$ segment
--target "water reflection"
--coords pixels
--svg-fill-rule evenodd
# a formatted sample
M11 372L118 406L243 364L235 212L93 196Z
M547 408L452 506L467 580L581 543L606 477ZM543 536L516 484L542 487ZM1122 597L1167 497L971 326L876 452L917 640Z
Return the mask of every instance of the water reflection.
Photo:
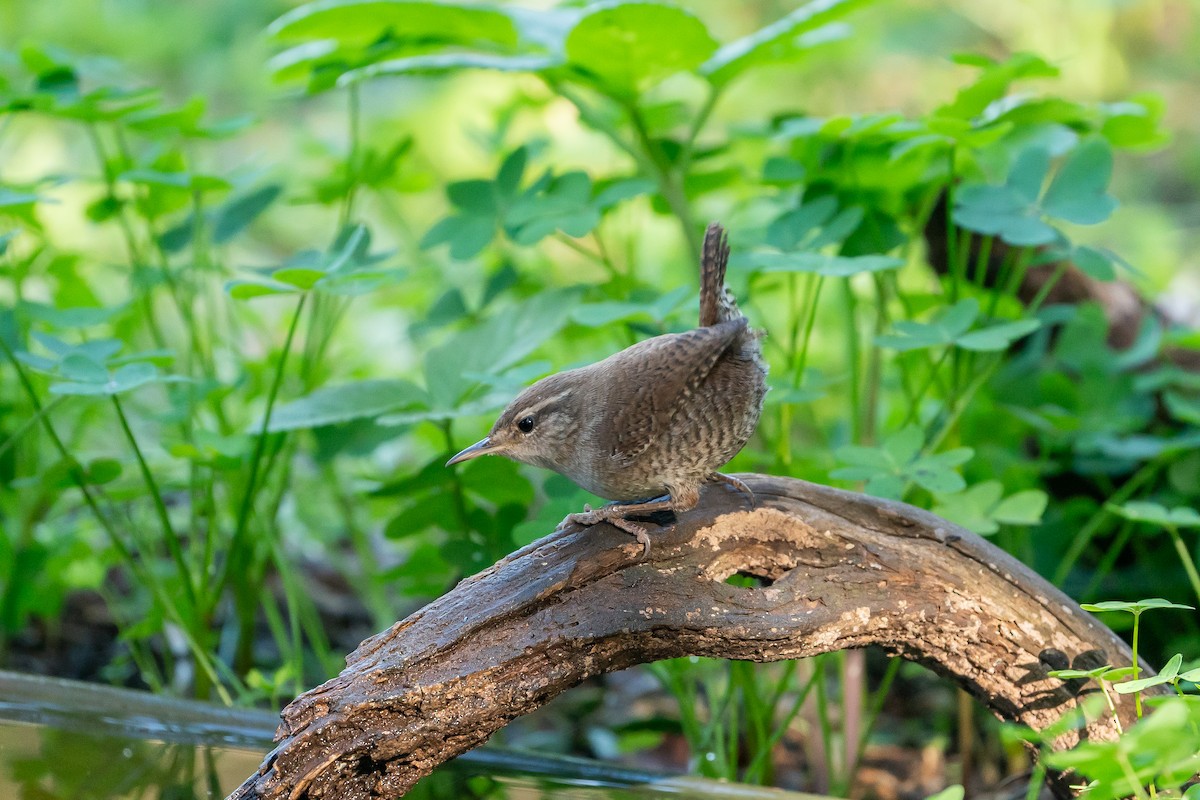
M220 800L258 767L270 744L277 717L266 712L228 709L87 684L0 672L0 798L7 800ZM589 761L485 748L458 758L418 784L407 796L416 800L626 800L641 798L716 800L720 798L804 798L800 795L629 770Z

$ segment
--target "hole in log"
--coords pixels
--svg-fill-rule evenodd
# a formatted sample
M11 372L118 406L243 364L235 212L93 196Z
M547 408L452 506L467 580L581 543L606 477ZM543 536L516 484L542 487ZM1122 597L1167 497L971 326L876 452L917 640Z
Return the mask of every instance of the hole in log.
M770 586L775 582L774 578L767 575L754 573L745 571L738 571L725 578L724 583L737 587L744 588L764 588Z

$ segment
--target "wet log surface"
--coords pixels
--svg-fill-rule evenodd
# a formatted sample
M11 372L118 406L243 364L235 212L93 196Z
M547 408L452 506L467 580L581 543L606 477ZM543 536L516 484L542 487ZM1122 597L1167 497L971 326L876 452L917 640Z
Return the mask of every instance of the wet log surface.
M231 798L370 798L398 796L441 763L486 741L495 730L591 676L665 658L695 655L763 661L804 657L841 649L875 645L952 678L1000 717L1042 729L1078 703L1080 688L1046 676L1047 670L1130 663L1131 654L1124 642L1027 567L971 532L910 506L790 479L744 474L755 495L754 507L724 484L707 486L700 505L669 527L652 531L653 549L644 561L633 537L607 525L556 531L464 582L417 613L359 645L341 675L295 699L283 712L275 750ZM1072 747L1081 737L1109 739L1117 733L1109 717L1057 740L1056 747ZM746 589L724 582L735 573L759 577L763 585ZM1132 701L1122 696L1117 707L1124 725L1133 722Z

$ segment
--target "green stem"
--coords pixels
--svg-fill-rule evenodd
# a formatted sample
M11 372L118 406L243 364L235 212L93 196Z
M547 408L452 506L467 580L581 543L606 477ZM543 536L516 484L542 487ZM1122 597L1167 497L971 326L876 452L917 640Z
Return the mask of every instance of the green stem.
M930 366L930 371L928 376L911 403L902 427L918 420L920 416L920 407L926 395L936 380L939 372L949 357L954 348L947 347L937 361Z
M801 709L815 683L816 671L797 694L796 698L763 745L758 751L744 773L749 781L763 774L766 768L770 763L770 757L775 747L782 738ZM781 695L777 695L776 701L771 704L772 708L776 707Z
M1120 528L1113 540L1107 547L1105 554L1095 568L1091 570L1092 576L1088 584L1078 596L1084 598L1094 597L1104 579L1112 572L1117 560L1130 540L1136 526L1133 521L1126 521Z
M860 369L861 353L860 339L856 316L856 299L849 278L840 281L844 308L842 314L845 327L846 351L846 365L849 371L849 384L851 441L861 444L861 423L863 416Z
M1118 506L1124 503L1146 482L1153 477L1160 467L1159 462L1151 461L1146 464L1118 489L1111 496L1107 504L1100 507L1084 525L1072 541L1071 545L1065 553L1053 575L1052 581L1057 585L1061 586L1069 575L1076 562L1086 549L1091 541L1111 515L1106 506L1111 505Z
M974 267L974 273L972 281L978 288L982 288L986 280L987 268L994 240L994 236L984 236L980 244Z
M102 512L86 481L86 477L76 459L70 455L65 444L59 436L38 396L28 375L3 337L0 337L0 347L16 372L19 381L35 412L35 418L40 419L44 429L61 458L69 465L69 475L81 493L90 510L107 535L111 544L125 562L133 567L135 563L133 555L120 538L107 515Z
M168 511L158 486L133 433L118 397L114 394L111 399L123 432L133 451L144 481L151 495L163 532L168 550L175 564L186 595L190 611L194 613L198 607L195 587L193 585L191 574L184 557L181 542L171 523Z
M965 271L965 260L958 258L958 250L956 242L958 232L953 220L953 215L955 188L955 176L956 146L951 142L947 152L947 176L944 221L945 227L946 257L949 262L948 268L951 274L950 291L950 297L951 305L959 300L960 287Z
M805 320L803 336L801 342L801 348L798 356L793 379L793 384L798 388L802 386L804 373L807 363L808 355L816 318L819 299L824 280L823 276L817 275L812 291L811 299L805 312L807 316Z
M696 227L683 184L685 173L673 169L652 138L642 113L635 103L631 101L624 106L631 121L637 140L653 168L652 174L659 184L659 191L680 224L685 241L694 263L698 264L701 259L700 244L696 236Z
M189 627L189 623L179 613L177 605L171 601L153 571L140 568L133 554L120 538L107 515L101 510L94 496L87 486L86 479L76 460L71 456L47 415L40 414L43 408L26 373L7 344L0 337L0 347L11 362L35 410L39 415L47 434L61 458L70 465L69 473L84 499L85 503L106 534L111 545L122 560L144 585L148 586L166 615L178 624L198 665L216 684L218 692L226 705L232 705L232 698L217 679L216 666L196 639Z
M0 456L2 456L18 442L26 433L40 422L65 400L65 396L57 396L49 404L21 423L17 428L0 446Z
M1068 268L1068 262L1064 260L1059 262L1053 274L1042 286L1027 307L1030 313L1035 313L1041 306L1052 290L1066 272Z
M95 122L88 122L85 127L101 170L107 196L112 202L117 202L116 177ZM132 226L125 212L125 208L120 206L115 215L126 245L131 270L135 274L143 270L142 258ZM149 292L141 294L141 299L146 322L156 346L161 349L166 349L165 339L154 312L153 300Z
M935 452L945 438L949 434L969 405L972 398L994 374L1004 362L1003 356L997 356L988 367L978 373L972 381L956 399L950 413L936 432L929 437L928 443L922 451L926 454Z
M1140 674L1140 666L1138 653L1139 647L1140 617L1142 611L1135 609L1133 615L1133 627L1131 647L1132 653L1132 659L1133 679L1138 681ZM1142 717L1142 706L1141 691L1135 691L1135 706L1136 716L1139 721Z
M214 603L222 594L231 577L234 566L239 562L246 535L259 473L260 464L265 452L271 415L282 383L285 367L308 295L307 293L300 295L291 319L284 344L269 391L266 408L256 441L246 485L239 507L238 517L223 570L211 596Z
M347 158L347 169L348 187L339 216L339 232L347 227L353 217L354 204L358 187L359 154L361 139L361 107L359 85L352 82L348 89L348 122L349 150Z
M1193 559L1181 537L1177 528L1173 525L1168 525L1166 529L1171 537L1174 546L1197 598L1200 599L1200 574Z

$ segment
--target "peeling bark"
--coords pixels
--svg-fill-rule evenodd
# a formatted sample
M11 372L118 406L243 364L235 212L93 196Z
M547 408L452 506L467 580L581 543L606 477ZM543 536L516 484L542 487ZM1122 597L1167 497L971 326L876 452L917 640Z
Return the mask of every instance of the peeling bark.
M559 530L468 579L420 611L359 645L341 675L299 697L283 711L275 750L231 798L374 798L399 796L437 765L486 741L493 731L591 676L665 658L693 655L762 661L805 657L840 649L876 645L952 678L1002 718L1042 729L1076 706L1082 686L1046 677L1047 670L1130 663L1131 651L1118 637L1020 562L968 531L910 506L785 478L743 475L757 498L751 509L742 495L722 485L707 486L698 507L681 515L675 526L652 532L653 547L645 561L632 537L607 525ZM1110 718L1062 736L1055 746L1072 747L1082 737L1112 739L1117 731ZM723 582L736 572L761 577L767 585L743 589ZM1115 697L1123 725L1133 722L1132 700Z

